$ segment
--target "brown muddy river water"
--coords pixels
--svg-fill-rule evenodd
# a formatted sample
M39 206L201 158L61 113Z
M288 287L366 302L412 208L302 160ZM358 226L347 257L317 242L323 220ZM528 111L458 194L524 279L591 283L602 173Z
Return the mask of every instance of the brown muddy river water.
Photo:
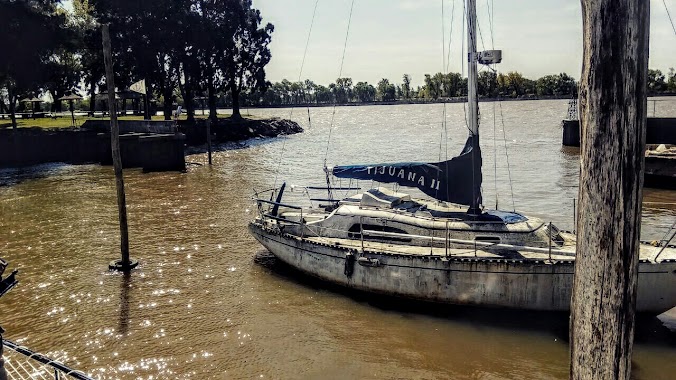
M0 172L0 254L19 270L20 285L0 300L0 319L8 338L56 358L101 379L412 379L562 379L568 376L567 316L418 305L343 292L297 276L273 263L245 229L254 214L250 199L253 189L263 190L285 179L291 185L323 184L322 166L326 155L328 165L392 161L435 161L458 154L466 137L462 104L447 105L447 135L441 135L443 105L370 106L337 108L328 151L326 147L332 108L310 109L311 126L305 109L296 109L291 116L307 129L305 133L289 137L227 145L214 155L214 166L190 165L187 173L144 173L125 170L132 254L142 265L128 277L107 271L107 263L120 255L113 171L111 167L52 165ZM497 191L500 208L511 209L510 169L516 210L550 220L567 230L573 228L573 198L577 197L578 159L576 150L562 149L560 120L566 113L567 101L503 102L504 130L496 103L497 126L493 128L493 103L482 103L482 148L484 155L484 204L494 208ZM676 309L653 320L641 321L634 356L635 379L673 379L676 373ZM660 238L676 217L676 191L646 190L642 234L645 239ZM250 110L253 115L290 117L290 109ZM657 115L676 115L676 101L657 104ZM188 156L189 162L205 164L205 154ZM289 194L301 200L301 192Z

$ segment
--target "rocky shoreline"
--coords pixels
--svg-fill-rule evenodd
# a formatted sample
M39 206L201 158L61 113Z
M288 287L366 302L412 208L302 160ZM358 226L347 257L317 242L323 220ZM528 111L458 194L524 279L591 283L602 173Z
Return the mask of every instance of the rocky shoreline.
M282 135L289 135L303 132L303 128L296 122L286 119L273 118L265 119L253 119L243 118L239 119L228 118L224 119L219 119L211 124L212 143L218 143L233 142L245 140L253 138L270 138ZM186 121L178 121L178 131L186 135L186 144L189 146L206 144L207 120L197 120L193 124Z

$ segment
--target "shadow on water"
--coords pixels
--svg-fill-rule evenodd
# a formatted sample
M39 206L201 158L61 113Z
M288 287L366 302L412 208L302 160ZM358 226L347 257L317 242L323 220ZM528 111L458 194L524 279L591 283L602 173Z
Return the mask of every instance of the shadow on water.
M118 326L118 330L121 335L127 335L129 328L129 315L130 311L129 306L129 293L131 286L131 272L124 272L120 277L120 304Z
M274 255L267 250L261 249L255 253L253 261L257 264L269 270L270 274L287 281L291 281L310 289L335 293L348 297L358 303L365 304L383 311L423 315L470 325L474 327L489 327L512 331L532 331L549 333L564 342L569 342L569 312L550 312L491 308L460 305L439 304L390 296L377 295L328 283L303 273L288 265L276 259ZM653 315L637 315L635 342L644 345L656 345L676 348L676 330L671 330L664 325L660 319Z
M244 140L225 142L212 143L212 152L219 152L245 149L274 143L293 136L294 135L280 135L275 137L256 137ZM202 145L191 146L186 149L186 155L201 154L207 153L207 144L200 144Z
M72 165L65 163L48 163L25 167L17 168L0 168L0 187L8 187L20 184L26 181L46 178L50 176L59 174L62 168L72 167Z

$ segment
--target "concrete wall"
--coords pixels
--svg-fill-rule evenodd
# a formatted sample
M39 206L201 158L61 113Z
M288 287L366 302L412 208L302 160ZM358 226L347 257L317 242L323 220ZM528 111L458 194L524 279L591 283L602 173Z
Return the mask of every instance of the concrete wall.
M67 130L51 131L20 129L14 133L10 130L0 131L0 167L20 167L52 162L61 162L73 164L100 163L104 165L112 165L110 138L108 134L91 131L77 131ZM157 135L132 133L121 135L121 154L124 168L140 167L146 171L185 170L184 146L185 136L178 134Z
M20 167L52 162L63 162L73 164L95 163L100 162L102 153L100 140L96 132L68 131L39 131L18 129L15 134L10 130L0 131L0 167Z

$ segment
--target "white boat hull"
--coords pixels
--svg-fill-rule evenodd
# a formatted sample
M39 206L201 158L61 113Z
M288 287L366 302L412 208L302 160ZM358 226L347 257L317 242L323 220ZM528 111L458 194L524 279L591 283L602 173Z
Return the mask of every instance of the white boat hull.
M336 244L330 245L288 234L281 234L253 222L249 227L253 236L275 256L283 262L305 273L331 283L363 291L434 302L463 305L546 311L568 311L570 307L574 268L574 259L554 261L547 260L455 257L407 255L367 251L360 255L356 249ZM676 262L663 262L655 264L643 259L639 265L637 311L646 313L659 314L676 306Z

